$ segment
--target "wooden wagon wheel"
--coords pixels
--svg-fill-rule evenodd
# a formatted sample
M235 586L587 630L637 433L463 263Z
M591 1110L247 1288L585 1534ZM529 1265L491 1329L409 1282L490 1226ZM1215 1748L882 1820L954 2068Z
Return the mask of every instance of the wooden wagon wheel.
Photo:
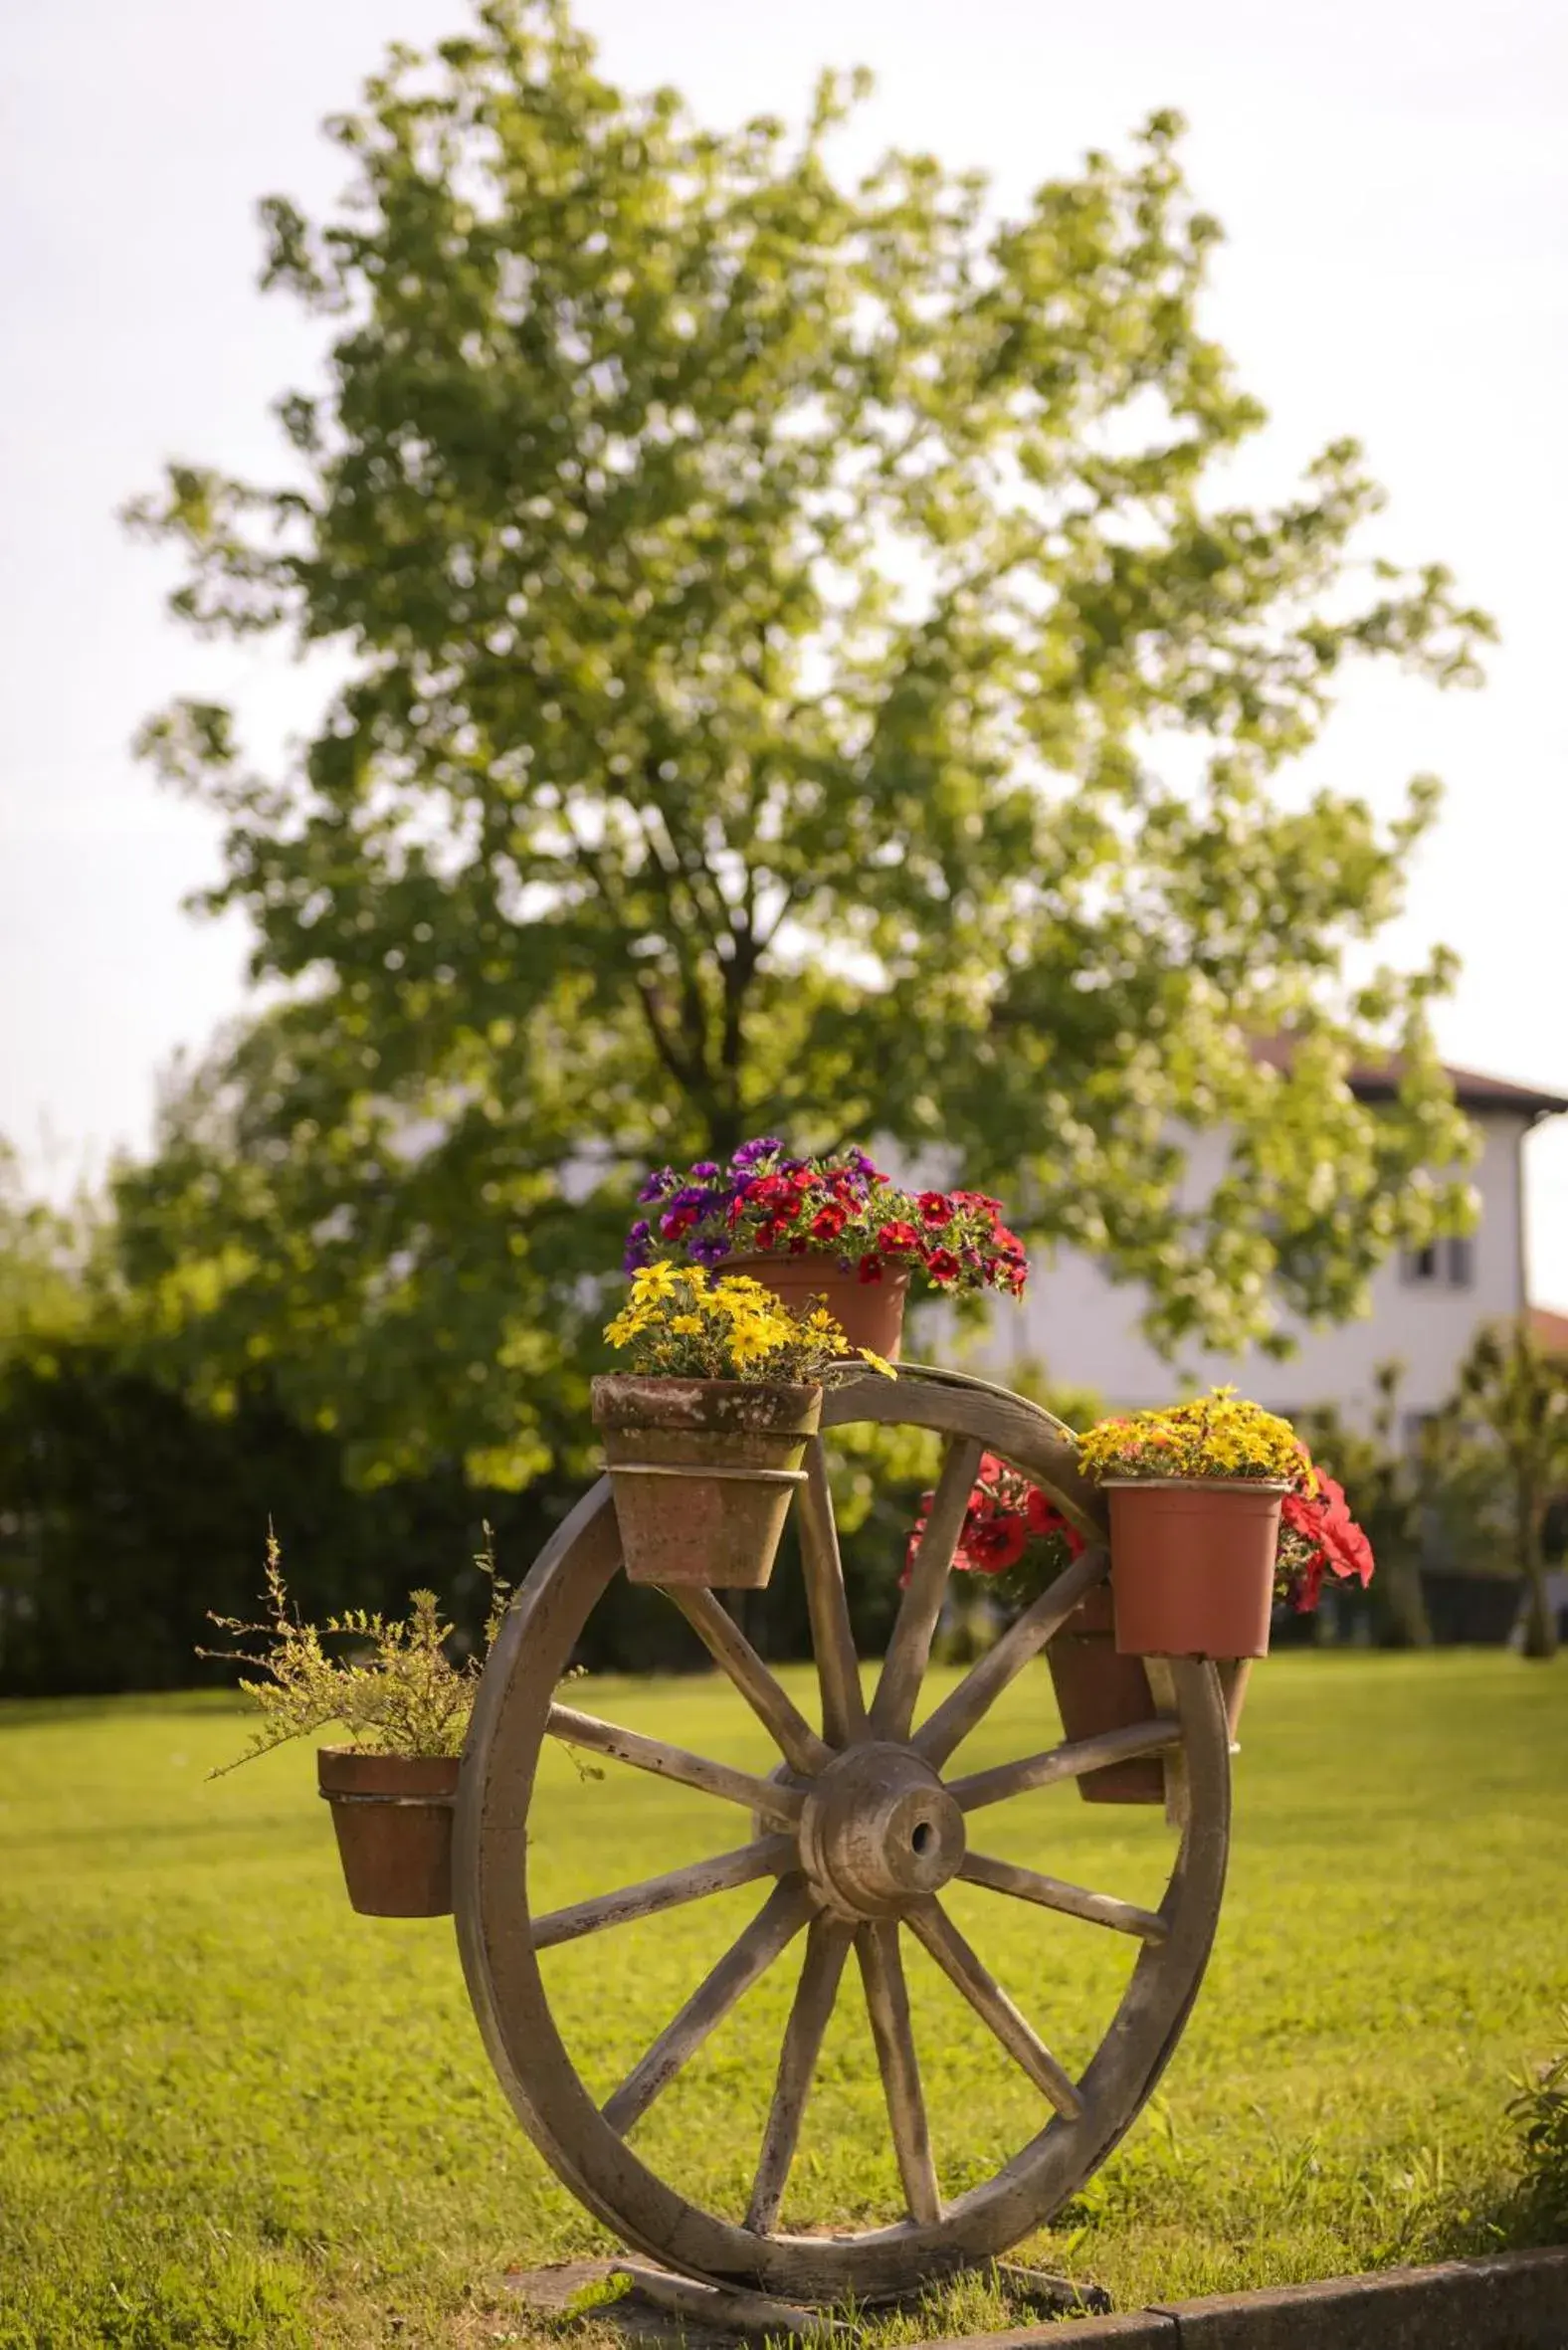
M937 1432L947 1441L933 1505L873 1700L863 1700L822 1443L809 1452L798 1526L823 1714L818 1735L709 1591L669 1593L776 1742L783 1764L768 1780L576 1712L554 1694L590 1611L621 1564L615 1514L603 1479L562 1524L519 1590L485 1670L467 1750L457 1819L456 1919L472 2000L499 2078L533 2142L572 2192L629 2246L681 2274L798 2301L885 2298L1005 2252L1056 2211L1107 2155L1141 2108L1174 2049L1207 1963L1223 1889L1229 1835L1229 1736L1215 1667L1183 1662L1153 1673L1160 1711L1146 1723L973 1773L942 1773L962 1741L1107 1567L1103 1547L1091 1546L1017 1621L916 1729L910 1725L966 1505L983 1450L996 1453L1040 1483L1085 1528L1101 1531L1098 1500L1078 1475L1072 1435L1041 1409L977 1380L907 1366L893 1386L872 1377L828 1393L823 1428L873 1421ZM536 1765L546 1735L702 1791L751 1814L750 1839L710 1860L536 1917L527 1902L527 1831ZM578 2076L552 2017L537 1952L743 1883L773 1880L754 1918L600 2109ZM744 2222L692 2205L638 2157L627 2134L744 1993L801 1932L807 1941ZM972 1851L965 1827L989 1805L1128 1756L1163 1752L1181 1836L1167 1889L1154 1911ZM908 2217L895 2226L816 2237L775 2228L818 2053L852 1953L862 1981ZM915 1936L1042 2094L1043 2128L993 2177L944 2205L932 2161L901 1958L900 1928ZM1119 2006L1081 2078L1072 2079L951 1921L937 1894L955 1877L1139 1940L1141 1950Z

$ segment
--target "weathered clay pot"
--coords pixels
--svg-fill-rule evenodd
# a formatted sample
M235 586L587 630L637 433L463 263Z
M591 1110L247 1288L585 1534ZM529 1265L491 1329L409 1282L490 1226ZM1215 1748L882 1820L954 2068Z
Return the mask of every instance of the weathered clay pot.
M1219 1661L1263 1657L1268 1651L1283 1484L1240 1479L1106 1479L1116 1646L1122 1655L1196 1657Z
M828 1309L841 1326L851 1347L868 1349L890 1361L898 1358L910 1276L908 1268L885 1265L880 1281L862 1282L857 1271L845 1272L834 1257L809 1253L795 1256L786 1253L738 1255L723 1261L718 1270L721 1274L741 1274L759 1281L793 1309L800 1309L811 1297L826 1296Z
M1046 1656L1067 1740L1076 1741L1150 1720L1156 1711L1145 1668L1137 1657L1118 1654L1114 1638L1110 1588L1102 1584L1090 1592L1047 1644ZM1076 1781L1080 1798L1088 1803L1159 1804L1164 1801L1164 1770L1159 1756L1131 1758L1082 1775Z
M628 1578L637 1584L762 1589L769 1579L795 1489L802 1480L805 1446L820 1424L822 1388L619 1374L594 1379L592 1411L604 1441Z
M437 1916L453 1911L452 1853L454 1809L460 1769L460 1757L411 1757L366 1753L354 1748L317 1749L319 1792L329 1803L346 1885L352 1907L363 1914L396 1917Z

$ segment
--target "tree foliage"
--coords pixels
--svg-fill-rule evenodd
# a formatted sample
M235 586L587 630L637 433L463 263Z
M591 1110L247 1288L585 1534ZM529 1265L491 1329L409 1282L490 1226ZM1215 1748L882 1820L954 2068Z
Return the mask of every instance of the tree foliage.
M92 1292L86 1277L98 1234L85 1205L76 1215L66 1215L27 1195L16 1149L0 1136L0 1365L21 1350L65 1338L81 1330L92 1312Z
M1348 985L1344 953L1387 921L1435 792L1421 781L1390 829L1352 795L1280 796L1273 779L1314 740L1353 662L1390 660L1442 685L1471 683L1484 626L1436 565L1408 573L1355 552L1379 499L1352 442L1334 442L1276 506L1226 503L1223 463L1264 421L1198 317L1217 230L1184 185L1176 116L1155 115L1124 162L1097 152L998 223L979 179L897 152L853 185L832 168L832 134L858 91L826 78L801 134L770 118L708 132L670 91L624 97L560 6L492 0L430 58L399 50L332 131L355 175L344 205L320 223L268 199L266 283L331 322L324 383L278 403L292 458L272 488L180 463L134 518L189 554L175 608L200 630L334 648L348 670L314 736L282 775L253 773L230 708L182 701L149 722L143 743L163 774L226 816L226 875L207 902L249 912L258 973L284 993L171 1103L156 1161L120 1186L129 1262L156 1299L152 1328L219 1386L259 1357L379 1475L458 1453L479 1477L521 1481L580 1424L577 1338L637 1169L781 1129L807 1148L857 1136L955 1152L1036 1238L1078 1243L1148 1288L1158 1338L1272 1339L1281 1310L1353 1311L1376 1261L1457 1213L1464 1134L1434 1060L1423 1011L1448 964ZM1344 1082L1355 1060L1392 1044L1404 1055L1398 1102L1373 1114ZM1193 1199L1186 1137L1223 1129L1231 1155L1212 1197ZM1290 1038L1284 1068L1254 1048Z
M1393 1360L1375 1367L1371 1414L1359 1425L1347 1421L1336 1406L1321 1406L1300 1416L1300 1430L1312 1455L1352 1497L1355 1514L1370 1542L1377 1565L1373 1580L1363 1593L1337 1585L1332 1594L1335 1613L1364 1612L1381 1646L1429 1647L1433 1637L1423 1590L1422 1568L1430 1524L1447 1494L1439 1449L1427 1443L1415 1451L1404 1441L1400 1401L1405 1365Z
M1544 1346L1523 1317L1481 1330L1460 1372L1456 1397L1444 1416L1445 1435L1456 1457L1470 1456L1490 1488L1506 1495L1508 1531L1516 1564L1527 1580L1528 1602L1525 1625L1525 1653L1532 1658L1551 1658L1558 1648L1557 1623L1546 1590L1545 1530L1548 1510L1568 1489L1568 1360Z

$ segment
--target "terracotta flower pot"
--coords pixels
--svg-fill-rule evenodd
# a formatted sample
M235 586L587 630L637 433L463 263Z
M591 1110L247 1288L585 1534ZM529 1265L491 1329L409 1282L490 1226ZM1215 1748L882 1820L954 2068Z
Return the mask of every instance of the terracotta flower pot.
M437 1916L452 1912L452 1851L454 1808L460 1769L460 1757L412 1757L366 1753L354 1748L317 1749L318 1789L329 1805L351 1907L364 1914L394 1917Z
M809 1253L800 1255L759 1253L733 1256L722 1261L716 1270L719 1274L740 1274L759 1281L794 1310L804 1305L809 1297L826 1295L828 1309L843 1328L850 1346L866 1348L891 1361L898 1358L910 1277L909 1268L885 1264L880 1281L862 1281L857 1271L845 1272L834 1257Z
M593 1380L593 1420L602 1433L629 1581L648 1584L750 1589L766 1587L796 1486L804 1480L804 1447L821 1422L822 1387L612 1374Z
M1137 1657L1119 1654L1114 1643L1111 1593L1102 1585L1090 1592L1047 1644L1046 1656L1067 1740L1075 1741L1149 1720L1156 1711L1145 1668ZM1162 1804L1165 1792L1163 1764L1158 1756L1132 1758L1080 1776L1077 1782L1079 1797L1089 1803Z
M1283 1484L1250 1480L1104 1479L1110 1518L1111 1579L1117 1648L1123 1655L1197 1657L1218 1661L1263 1657L1268 1651Z

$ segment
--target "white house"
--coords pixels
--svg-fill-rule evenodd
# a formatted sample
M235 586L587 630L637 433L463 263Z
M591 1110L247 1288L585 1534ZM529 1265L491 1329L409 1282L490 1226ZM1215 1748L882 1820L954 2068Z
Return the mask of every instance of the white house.
M1449 1069L1457 1099L1477 1128L1481 1149L1472 1177L1479 1199L1478 1225L1467 1238L1445 1240L1382 1269L1372 1282L1372 1312L1361 1320L1314 1332L1297 1326L1298 1352L1281 1362L1257 1352L1228 1357L1188 1348L1172 1364L1163 1360L1140 1334L1141 1289L1113 1283L1095 1261L1073 1251L1037 1257L1025 1300L997 1308L975 1366L1006 1382L1010 1367L1029 1359L1065 1382L1091 1387L1115 1408L1167 1401L1180 1385L1228 1382L1285 1416L1312 1405L1336 1404L1349 1420L1365 1422L1373 1401L1375 1368L1396 1357L1406 1365L1399 1404L1411 1422L1439 1409L1452 1394L1457 1369L1481 1323L1528 1310L1524 1248L1522 1144L1541 1119L1568 1111L1568 1099L1464 1070ZM1392 1097L1394 1073L1367 1069L1352 1076L1353 1091L1369 1103Z

